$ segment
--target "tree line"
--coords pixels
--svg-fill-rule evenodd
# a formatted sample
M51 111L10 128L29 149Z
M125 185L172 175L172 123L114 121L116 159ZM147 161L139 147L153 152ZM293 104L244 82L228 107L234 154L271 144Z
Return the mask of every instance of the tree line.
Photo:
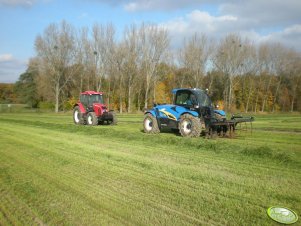
M17 97L17 101L26 103L33 107L44 106L54 107L55 112L70 109L77 100L81 92L87 90L105 91L106 102L110 108L122 112L131 112L142 111L156 103L172 103L171 89L176 88L198 87L204 89L208 88L214 103L231 112L237 111L248 112L301 111L301 75L301 53L295 50L285 47L278 43L266 43L256 44L252 41L237 34L230 34L217 41L210 40L207 35L195 33L192 37L184 38L178 48L170 46L171 38L165 28L152 24L131 25L124 28L123 35L117 35L115 28L112 24L95 24L91 29L85 28L77 29L65 21L58 24L52 24L47 27L44 32L36 37L35 44L36 56L30 60L27 70L20 77L14 86L14 92Z

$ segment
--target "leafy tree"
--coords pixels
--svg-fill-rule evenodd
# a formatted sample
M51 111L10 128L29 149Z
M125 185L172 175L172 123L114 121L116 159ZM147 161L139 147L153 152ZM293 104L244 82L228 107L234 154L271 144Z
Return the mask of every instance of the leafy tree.
M14 84L0 84L0 103L3 104L16 103L16 98L13 87L14 87Z
M38 104L37 92L36 87L35 77L34 73L27 71L25 73L21 74L18 80L15 85L14 89L18 99L19 99L21 103L27 104L29 106L33 108L36 108Z

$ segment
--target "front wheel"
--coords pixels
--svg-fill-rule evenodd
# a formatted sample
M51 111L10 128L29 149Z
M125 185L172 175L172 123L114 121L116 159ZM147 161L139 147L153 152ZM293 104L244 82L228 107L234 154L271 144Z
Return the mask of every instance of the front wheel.
M160 131L159 129L157 119L151 114L149 113L145 115L144 122L143 121L144 131L145 133L154 134L159 133Z
M93 112L89 112L87 116L87 125L94 126L98 124L98 118L97 118L95 113Z
M189 114L183 114L180 119L179 128L180 132L183 137L199 137L202 129L200 119Z

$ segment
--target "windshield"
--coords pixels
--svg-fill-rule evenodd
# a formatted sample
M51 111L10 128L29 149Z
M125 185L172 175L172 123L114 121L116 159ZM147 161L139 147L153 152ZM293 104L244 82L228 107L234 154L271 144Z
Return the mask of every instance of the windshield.
M103 104L103 99L102 95L96 94L97 95L93 94L95 95L90 95L89 100L90 104L96 103L100 103Z
M197 98L198 100L200 105L203 106L210 107L211 105L211 101L207 94L205 92L201 90L196 90L198 91L195 91L196 96L197 94Z

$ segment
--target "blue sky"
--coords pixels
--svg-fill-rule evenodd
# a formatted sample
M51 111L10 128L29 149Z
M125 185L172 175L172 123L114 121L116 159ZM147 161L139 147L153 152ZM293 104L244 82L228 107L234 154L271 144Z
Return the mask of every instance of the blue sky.
M168 30L172 43L179 43L184 37L188 37L196 32L202 32L217 40L230 33L238 33L258 43L267 41L278 42L301 51L301 0L271 0L267 1L257 0L240 1L230 0L225 1L219 0L106 0L13 0L0 0L0 83L15 82L21 73L25 71L29 58L35 56L34 41L37 35L42 33L47 26L52 23L58 23L65 20L77 28L85 26L91 28L94 23L105 23L112 22L115 26L118 34L122 34L124 27L133 23L150 22L163 26Z

